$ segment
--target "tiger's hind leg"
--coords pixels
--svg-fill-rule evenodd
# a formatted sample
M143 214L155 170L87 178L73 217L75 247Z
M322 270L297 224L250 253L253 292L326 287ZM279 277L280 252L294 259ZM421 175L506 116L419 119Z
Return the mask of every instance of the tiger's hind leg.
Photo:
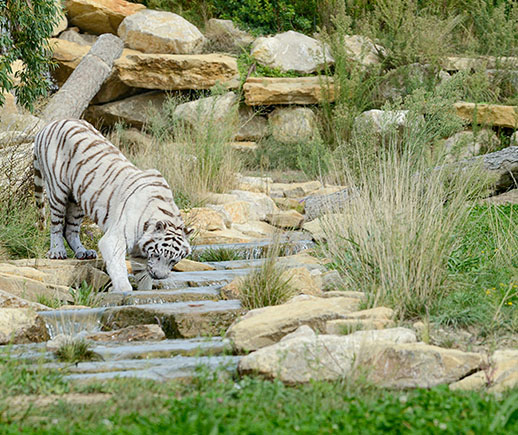
M63 237L64 223L65 213L66 211L67 197L61 194L59 195L49 189L49 185L46 185L46 190L48 193L48 197L50 212L50 249L47 254L48 258L53 259L67 259L67 254Z
M79 205L70 197L66 207L65 226L64 235L70 247L74 252L77 259L93 259L97 257L97 254L95 250L87 250L80 241L80 226L84 216L83 212Z

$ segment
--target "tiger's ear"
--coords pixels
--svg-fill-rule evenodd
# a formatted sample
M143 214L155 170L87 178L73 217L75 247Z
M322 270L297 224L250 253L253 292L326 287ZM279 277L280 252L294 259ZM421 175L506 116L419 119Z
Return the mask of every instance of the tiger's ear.
M185 227L184 232L186 236L190 236L194 231L194 228L189 227Z

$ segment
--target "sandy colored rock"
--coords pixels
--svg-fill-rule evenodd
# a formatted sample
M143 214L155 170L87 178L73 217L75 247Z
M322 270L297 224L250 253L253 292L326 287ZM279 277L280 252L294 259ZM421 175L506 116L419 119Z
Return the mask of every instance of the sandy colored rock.
M280 228L286 229L290 228L295 229L299 229L301 226L304 219L303 215L295 210L291 210L283 211L282 210L272 214L268 214L266 217L267 221L273 225Z
M206 271L215 270L215 267L208 264L195 261L187 259L183 259L174 266L172 270L179 272L187 272L202 271Z
M25 308L0 308L0 344L3 345L10 343L15 344L47 341L50 338L44 322L42 318L37 313L31 309Z
M385 53L384 47L374 43L368 38L361 35L345 35L343 41L347 50L350 54L352 59L364 66L376 65L380 63L380 58L379 53Z
M204 207L196 207L187 211L181 211L182 218L187 226L192 227L199 231L210 231L225 230L226 228L224 218L222 214L210 208Z
M301 327L297 332L285 337L278 343L265 347L243 357L239 364L239 370L241 374L260 374L269 378L276 378L289 384L304 383L314 380L333 380L354 377L362 367L358 361L365 349L378 344L396 345L396 342L405 343L411 343L417 341L414 333L404 328L397 328L393 330L369 331L359 331L347 336L323 335L317 335L308 330L300 331ZM392 344L387 340L393 340Z
M270 187L273 181L271 177L265 177L243 176L239 173L238 176L239 190L244 190L244 191L264 193L270 196Z
M125 18L141 10L145 9L144 5L128 2L124 0L67 0L65 5L71 25L77 26L83 31L96 34L110 33L117 34L118 27Z
M222 125L227 125L230 129L237 121L237 112L236 105L238 102L238 98L236 94L231 91L223 95L203 98L178 105L173 114L176 119L182 121L194 128L200 128L204 129L209 126L218 127Z
M192 54L196 54L201 52L205 43L205 38L198 28L182 17L171 12L145 9L125 18L118 28L118 34L128 47L147 53Z
M322 188L322 182L314 180L316 181L301 182L299 183L275 183L271 184L271 192L272 196L283 196L289 198L300 198L314 193Z
M495 69L504 67L509 69L518 67L518 58L514 57L506 57L484 56L472 57L448 56L441 59L441 63L444 70L449 71L474 70L477 71L488 69Z
M259 221L248 221L247 223L241 224L233 224L233 229L237 230L246 235L254 239L273 238L274 234L278 232L277 228L265 222Z
M250 206L248 202L242 201L235 201L224 204L221 206L229 216L232 222L236 224L244 224L250 220Z
M234 190L229 193L235 196L236 200L243 201L249 204L250 220L265 220L268 214L277 212L278 209L273 200L267 195L263 193L256 192L252 192L241 190Z
M46 306L39 303L30 301L17 296L13 295L2 290L0 290L0 308L29 308L35 311L43 311L51 309Z
M518 126L518 106L512 106L489 104L479 104L463 102L457 102L454 106L457 116L471 123L473 123L475 119L477 124L481 124L500 127L517 128Z
M251 56L255 58L259 64L284 71L293 71L304 74L308 74L321 69L325 66L333 64L334 60L328 47L324 44L315 39L301 33L293 31L289 31L269 37L260 37L255 40L251 48Z
M335 90L332 78L326 77L275 78L254 77L249 77L243 85L243 90L245 97L245 103L250 106L261 105L309 104L318 104L324 101L332 102L335 98Z
M234 52L238 54L245 48L253 42L255 38L246 32L237 28L231 20L227 20L211 18L207 23L205 29L206 36L210 42L211 46L215 51Z
M383 329L394 325L392 318L394 317L394 313L392 309L384 307L376 307L378 308L363 310L355 313L351 313L347 318L334 320L330 321L326 323L326 334L347 334L356 330Z
M69 291L69 287L43 283L43 282L7 273L0 273L0 290L4 291L10 294L33 302L37 302L39 297L44 296L53 299L55 298L61 301L66 301L70 299Z
M247 236L239 231L234 229L224 229L226 230L210 231L201 231L195 235L195 237L191 240L194 245L215 244L223 244L246 243L253 241L252 237Z
M2 92L2 96L3 96L5 100L0 113L0 122L4 116L9 113L10 114L18 114L19 112L16 105L16 100L14 95L9 92Z
M219 83L233 89L238 86L238 79L239 75L235 58L220 54L181 55L161 54L134 54L120 58L115 64L120 78L127 86L150 89L173 90L198 89L208 89Z
M53 37L58 35L62 32L66 30L68 26L68 21L65 14L65 11L62 9L60 0L55 0L56 3L58 3L59 11L58 19L56 23L55 23L53 27L51 36Z
M97 35L86 34L84 33L79 33L78 28L72 28L63 32L59 35L59 39L64 40L75 43L79 45L86 46L90 46L94 44L98 37Z
M114 126L118 121L137 128L142 128L147 122L153 112L160 113L164 104L167 100L167 95L163 92L149 92L130 97L123 100L108 103L100 105L90 105L83 116L89 122L99 127L104 126Z
M307 300L263 308L260 312L254 315L251 310L252 315L239 320L232 325L227 332L227 336L232 340L236 349L240 351L251 351L274 344L287 334L293 331L303 324L321 332L325 331L325 323L329 320L337 319L357 310L360 303L358 299L340 298L312 298Z
M248 141L244 142L245 141L241 141L237 142L232 142L229 144L232 149L238 152L245 153L251 153L255 152L258 148L258 144L255 142Z
M136 325L112 331L101 332L86 334L85 339L100 342L123 342L146 341L157 341L164 340L166 336L164 332L159 325L152 324L148 325Z
M251 107L245 106L241 106L238 111L239 123L239 129L234 138L237 141L258 141L267 135L269 130L267 118L254 111Z

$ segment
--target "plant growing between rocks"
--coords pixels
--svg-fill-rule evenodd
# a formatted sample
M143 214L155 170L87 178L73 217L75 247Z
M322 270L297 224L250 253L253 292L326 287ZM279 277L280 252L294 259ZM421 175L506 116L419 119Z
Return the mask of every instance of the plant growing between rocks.
M65 362L76 363L86 361L90 361L98 358L98 356L93 352L91 348L91 344L85 340L81 338L69 338L63 342L59 348L55 352L56 356L60 362Z

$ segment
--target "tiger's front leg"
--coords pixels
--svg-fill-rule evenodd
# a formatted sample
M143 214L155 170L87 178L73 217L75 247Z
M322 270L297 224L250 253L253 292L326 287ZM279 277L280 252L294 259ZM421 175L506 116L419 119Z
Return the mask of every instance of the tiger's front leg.
M107 232L101 239L98 245L106 265L107 271L111 279L114 292L128 292L133 290L128 278L128 273L125 260L126 254L126 246L124 237L122 235L110 233Z

